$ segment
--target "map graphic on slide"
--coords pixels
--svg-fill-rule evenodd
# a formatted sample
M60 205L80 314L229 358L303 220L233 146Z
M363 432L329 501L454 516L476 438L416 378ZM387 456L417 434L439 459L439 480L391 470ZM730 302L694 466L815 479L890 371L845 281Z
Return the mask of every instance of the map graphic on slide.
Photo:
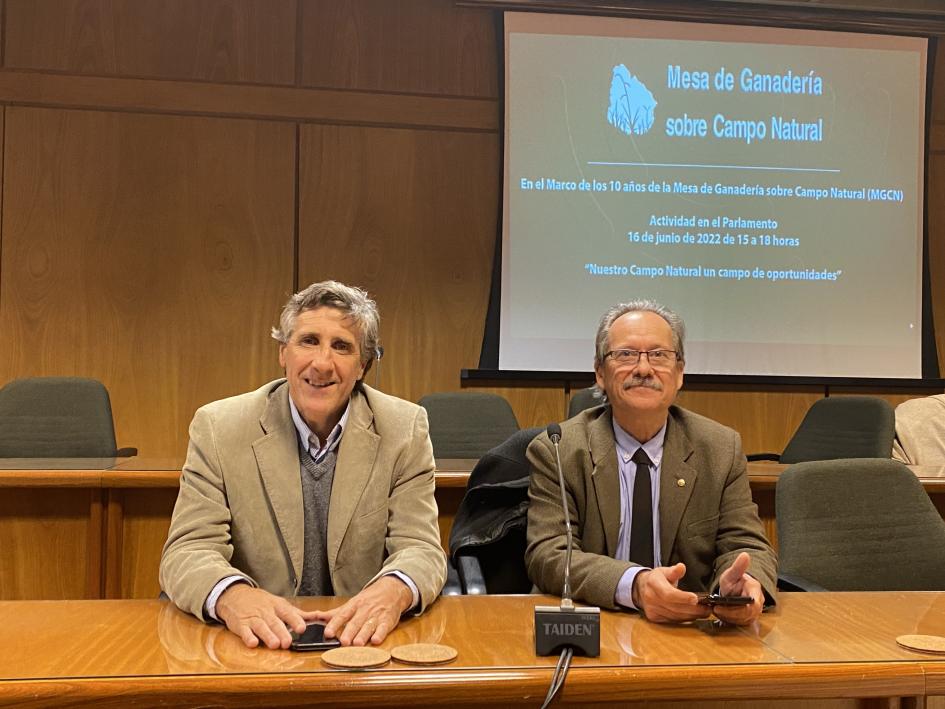
M609 123L628 136L633 134L642 135L648 132L654 124L654 110L657 104L653 95L641 81L629 71L623 63L613 68L607 119Z

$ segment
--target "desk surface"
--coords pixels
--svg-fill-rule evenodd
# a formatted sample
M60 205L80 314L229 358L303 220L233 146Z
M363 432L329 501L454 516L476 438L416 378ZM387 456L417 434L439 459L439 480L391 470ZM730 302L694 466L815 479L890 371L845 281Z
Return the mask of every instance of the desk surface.
M67 697L77 705L116 706L140 702L144 705L183 706L201 703L269 706L316 702L389 705L457 703L457 699L537 705L550 680L556 658L537 658L533 651L533 605L550 599L538 596L443 597L422 616L404 621L383 645L388 648L410 642L441 642L459 649L457 661L445 666L428 668L391 664L375 670L348 672L326 668L318 654L248 648L220 626L207 626L162 601L0 602L0 706L33 699L37 705L61 702ZM907 651L894 642L898 634L945 634L945 593L896 593L782 594L777 611L765 614L756 628L741 629L704 622L688 625L656 625L630 613L603 612L600 658L575 658L561 701L566 702L648 699L720 699L914 696L945 693L945 657ZM326 607L337 599L302 599L306 608Z

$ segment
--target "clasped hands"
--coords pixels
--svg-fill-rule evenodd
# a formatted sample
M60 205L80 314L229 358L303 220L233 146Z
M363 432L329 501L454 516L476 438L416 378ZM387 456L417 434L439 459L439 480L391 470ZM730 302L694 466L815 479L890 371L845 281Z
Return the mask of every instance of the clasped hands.
M736 625L748 625L760 616L763 609L764 593L758 580L749 575L750 555L743 551L720 577L720 593L724 595L739 595L752 597L755 602L742 606L719 606L711 607L698 604L698 596L694 593L681 590L676 586L685 574L685 564L679 563L670 567L658 567L639 572L634 579L632 594L634 604L649 620L660 623L689 621L707 617L713 613L721 620Z
M292 640L290 632L302 633L309 622L326 622L325 638L338 638L342 645L355 645L380 644L397 625L401 616L413 604L413 595L408 586L394 576L388 575L378 579L338 608L329 610L303 611L285 599L244 583L238 583L227 588L217 601L216 614L229 630L240 637L247 647L256 647L261 643L271 649L288 648Z

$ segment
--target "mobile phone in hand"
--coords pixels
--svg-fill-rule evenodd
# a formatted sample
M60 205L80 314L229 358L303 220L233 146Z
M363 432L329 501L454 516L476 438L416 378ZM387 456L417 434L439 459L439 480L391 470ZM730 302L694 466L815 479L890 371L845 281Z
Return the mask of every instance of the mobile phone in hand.
M751 596L727 595L717 594L701 593L699 597L698 603L702 605L715 606L740 606L753 604L754 600Z
M337 638L327 639L324 636L325 625L321 623L314 623L306 626L305 631L301 634L291 633L293 639L289 649L297 651L316 651L323 650L340 646L340 642Z

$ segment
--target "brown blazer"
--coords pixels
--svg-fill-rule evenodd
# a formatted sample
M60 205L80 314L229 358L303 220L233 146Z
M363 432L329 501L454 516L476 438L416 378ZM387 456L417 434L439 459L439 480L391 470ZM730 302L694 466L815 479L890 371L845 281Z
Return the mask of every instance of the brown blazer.
M661 566L684 562L687 571L679 587L696 592L713 590L721 573L742 550L752 556L749 573L760 581L771 603L776 593L777 557L765 537L748 485L746 461L737 432L694 413L674 406L670 408L660 475L660 518ZM618 543L620 519L620 497L619 474L610 406L591 408L562 424L562 438L559 445L574 539L571 574L573 598L604 608L616 608L614 597L620 577L634 564L613 559ZM532 467L530 483L526 561L530 580L544 592L560 595L564 579L565 532L553 446L544 432L529 446L528 457Z
M190 426L190 443L168 537L160 565L160 586L180 608L204 619L204 601L218 581L230 575L241 575L253 584L286 598L296 595L301 580L304 546L303 531L304 521L297 434L289 409L287 384L283 378L252 392L209 404L198 410ZM421 610L436 598L445 582L446 562L439 540L434 489L434 462L425 409L362 385L352 393L350 413L340 446L329 504L327 550L332 585L337 595L352 596L381 575L397 569L411 578L419 589Z

